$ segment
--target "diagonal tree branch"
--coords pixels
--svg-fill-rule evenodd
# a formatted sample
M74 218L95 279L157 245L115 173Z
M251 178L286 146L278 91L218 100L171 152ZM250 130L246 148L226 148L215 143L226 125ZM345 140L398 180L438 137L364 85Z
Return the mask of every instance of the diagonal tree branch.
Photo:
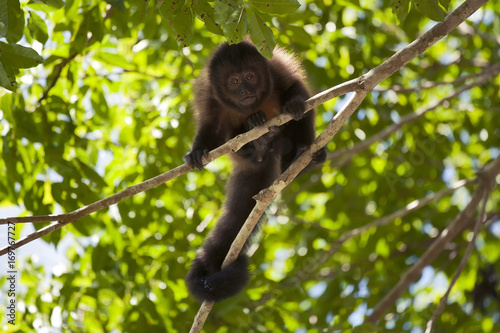
M341 149L328 153L327 159L332 161L329 167L340 168L344 166L355 156L359 153L367 149L373 144L387 138L407 124L414 122L421 118L427 113L435 110L442 105L449 107L452 100L464 92L469 90L474 87L484 84L499 74L500 70L500 62L488 67L480 73L476 73L472 77L477 78L472 82L463 86L449 95L436 102L430 106L422 108L401 118L399 122L391 124L376 134L348 149ZM311 181L301 186L297 192L301 192L313 185L318 181ZM310 170L317 170L321 169L321 165L316 165ZM285 206L287 202L290 200L285 200Z
M392 86L385 89L380 89L374 88L376 89L372 90L377 92L382 93L390 91L393 91L397 93L404 93L402 94L411 93L417 91L431 89L437 87L441 85L457 85L463 83L467 81L475 78L482 77L490 72L487 71L494 71L498 72L499 63L488 67L484 68L484 70L478 73L474 73L464 76L459 77L454 80L449 82L445 81L437 82L423 82L421 85L414 88L405 88L399 85Z
M263 190L254 197L257 202L232 244L230 249L222 265L222 270L230 264L237 258L249 236L263 214L265 210L285 187L294 180L299 173L307 166L312 159L313 154L322 147L326 145L358 107L367 95L367 92L356 92L347 103L345 107L336 115L322 133L316 139L309 149L303 152L279 178L269 187ZM215 303L205 301L201 306L191 328L190 333L196 333L200 332L209 313Z

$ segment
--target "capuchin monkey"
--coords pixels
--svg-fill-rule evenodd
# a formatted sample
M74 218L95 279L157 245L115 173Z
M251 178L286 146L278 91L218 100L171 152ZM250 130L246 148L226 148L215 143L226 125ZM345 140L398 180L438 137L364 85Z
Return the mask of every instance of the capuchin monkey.
M250 42L244 41L237 44L222 44L214 53L194 85L194 103L197 131L191 151L184 157L189 166L202 170L203 166L202 159L210 151L236 136L262 124L281 113L289 113L294 119L278 128L271 128L269 133L245 145L241 149L230 156L233 163L233 169L227 187L227 197L221 218L207 238L193 262L190 270L186 277L186 283L190 293L196 299L202 301L220 301L236 294L243 289L249 279L248 260L243 251L235 261L222 271L221 266L232 243L255 205L255 201L252 197L271 184L306 149L312 144L315 137L315 114L313 109L305 115L305 102L310 96L305 84L305 76L300 63L295 56L278 47L274 48L272 61L264 58ZM322 163L326 157L326 150L322 149L314 155L312 163Z

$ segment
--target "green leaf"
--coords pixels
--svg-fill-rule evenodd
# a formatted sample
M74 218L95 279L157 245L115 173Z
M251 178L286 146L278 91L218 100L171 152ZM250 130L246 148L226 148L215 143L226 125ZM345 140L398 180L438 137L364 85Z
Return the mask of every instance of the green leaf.
M377 242L375 252L379 255L385 258L387 258L390 254L390 250L386 240L384 238L380 238Z
M105 52L98 52L93 58L107 64L120 67L129 70L135 70L136 66L132 63L124 58L123 55L115 53Z
M180 13L184 7L186 1L184 0L178 0L174 1L162 1L160 7L160 14L164 17L168 18L169 17L174 16Z
M33 37L38 41L43 44L48 40L48 36L47 27L45 23L34 11L30 11L30 16L28 20L28 28L32 36Z
M410 6L410 0L393 0L393 4L392 11L394 15L395 15L399 22L399 24L402 24L405 20L409 12Z
M3 63L1 57L0 59L0 86L1 86L11 91L15 90L17 86L17 84L15 80L14 70L12 66Z
M95 5L87 14L85 19L90 31L92 32L92 42L102 41L104 34L104 24L101 13L99 5Z
M268 0L264 1L260 0L249 0L248 3L253 5L261 11L273 14L282 14L295 13L298 8L300 7L300 3L296 0Z
M20 6L19 0L7 0L7 11L2 10L3 13L2 18L2 23L3 29L0 29L0 37L6 37L10 43L16 43L22 38L24 29L24 13ZM3 2L1 7L5 6L5 2ZM7 27L5 35L5 26Z
M174 20L172 22L172 28L175 34L175 38L179 47L186 47L191 39L193 35L193 23L192 25L193 18L192 13L190 7L185 7L179 14L175 16Z
M228 0L224 0L222 1L218 1L215 5L214 10L214 14L215 22L220 26L224 26L226 23L231 13L235 11L236 9L233 4L227 1Z
M249 12L249 26L250 36L253 42L261 54L269 58L272 58L272 53L276 44L275 43L273 33L270 27L265 24L264 20L254 11Z
M109 108L108 109L108 104L106 99L105 96L102 91L98 90L93 90L95 91L92 91L91 99L91 103L93 108L97 115L98 115L104 118L107 117Z
M202 0L196 0L194 5L192 7L196 15L200 20L204 22L207 29L208 30L214 33L222 35L223 33L222 29L220 28L219 24L216 23L215 18L214 8L210 6L209 2Z
M439 0L439 3L447 10L449 6L450 0Z
M248 26L247 15L245 8L241 8L230 15L228 20L225 25L223 25L224 34L230 43L237 43L242 41L248 30Z
M418 11L419 11L426 16L431 19L435 21L443 21L445 16L445 12L444 11L439 5L438 0L415 0L415 5Z
M8 7L7 0L0 0L0 37L6 37L7 32L8 28Z
M27 68L34 67L38 65L43 62L43 59L34 49L15 44L7 44L0 41L0 59L4 64L6 63L13 66L15 68Z
M58 9L62 8L64 5L65 4L63 0L45 0L43 1L37 1L35 2L40 2L46 4L55 8Z
M125 11L125 9L126 9L124 4L124 0L107 0L105 1L114 7L121 11Z

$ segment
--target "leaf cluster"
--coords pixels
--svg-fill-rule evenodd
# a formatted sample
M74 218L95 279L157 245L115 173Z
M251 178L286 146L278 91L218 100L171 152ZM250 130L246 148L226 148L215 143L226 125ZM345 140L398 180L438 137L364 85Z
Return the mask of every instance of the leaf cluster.
M0 65L0 84L7 89L0 91L0 201L3 216L12 205L28 216L72 211L180 165L195 132L191 110L192 83L215 46L225 39L236 42L248 33L266 55L275 42L294 50L303 59L312 91L318 92L366 73L422 34L432 24L426 11L438 4L440 10L456 7L459 1L406 1L407 9L393 13L394 3L370 1L306 1L298 8L296 1L106 1L74 0L45 2L9 0L0 2ZM377 87L327 147L331 159L320 168L305 174L292 183L268 211L258 244L252 247L252 279L247 291L215 306L205 328L207 332L253 332L392 331L401 332L423 331L455 271L471 236L468 228L455 238L375 326L363 323L363 319L466 205L475 187L465 187L422 208L352 238L336 248L336 241L351 230L364 226L430 194L446 189L456 180L473 178L478 170L498 155L500 147L500 77L491 67L500 62L498 2L490 1L477 15ZM18 266L21 276L17 324L10 331L31 332L43 326L69 331L187 332L199 305L189 297L183 280L194 254L219 216L230 166L226 158L210 163L204 172L193 172L68 225L33 243L33 249L19 249ZM436 330L459 332L499 332L498 303L490 293L475 301L474 291L486 266L500 273L498 206L500 194L496 187L487 204L488 218L467 266L456 285ZM418 111L433 105L471 82L475 84L450 101L441 104L354 154L355 147ZM348 98L344 96L317 108L318 134L328 123ZM57 249L58 265L45 263L47 244Z

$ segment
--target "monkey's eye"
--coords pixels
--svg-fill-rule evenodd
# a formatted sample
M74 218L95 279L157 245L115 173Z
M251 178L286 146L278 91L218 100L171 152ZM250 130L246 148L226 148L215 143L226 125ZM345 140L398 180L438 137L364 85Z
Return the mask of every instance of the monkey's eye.
M253 73L249 73L247 74L246 74L245 78L248 82L249 81L253 80L254 76L254 75Z
M235 85L239 83L239 79L236 77L231 77L233 78L229 78L231 79L229 80L231 84Z

